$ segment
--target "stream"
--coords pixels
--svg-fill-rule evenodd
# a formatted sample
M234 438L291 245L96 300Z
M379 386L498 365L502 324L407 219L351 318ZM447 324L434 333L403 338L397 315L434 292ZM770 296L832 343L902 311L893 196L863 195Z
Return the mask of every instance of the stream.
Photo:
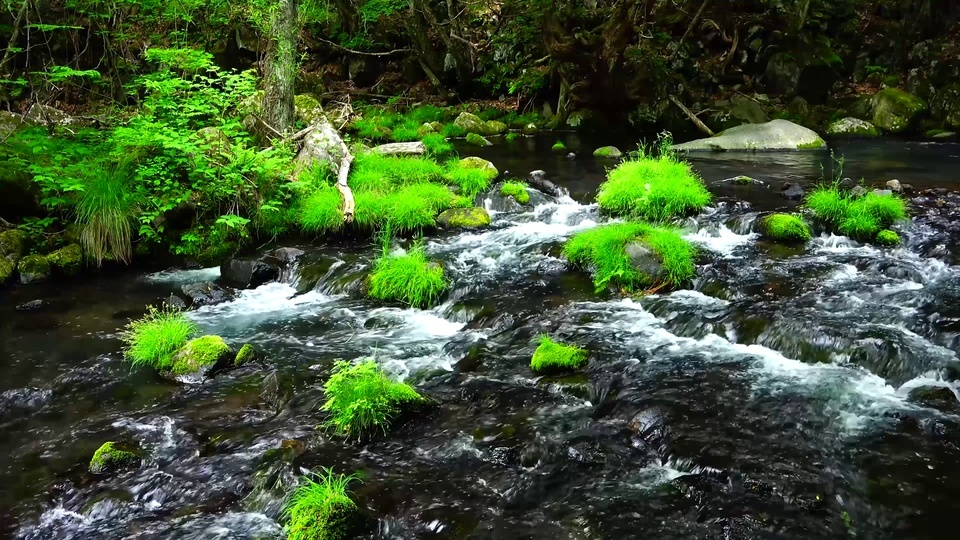
M685 222L685 237L699 245L698 276L689 289L635 299L595 294L590 275L567 268L558 251L564 239L604 221L592 200L611 160L551 154L552 137L459 152L489 159L509 177L540 169L570 196L533 196L534 205L516 213L489 197L493 225L482 232L445 232L425 239L426 251L444 263L453 286L444 303L428 311L381 306L361 297L356 289L380 249L371 242L296 245L307 252L288 280L241 292L236 300L189 313L205 333L219 334L236 348L249 341L265 352L265 359L191 387L175 384L123 362L119 335L126 323L184 284L217 279L218 268L108 274L0 291L0 537L22 539L282 539L281 506L300 473L325 467L362 476L352 489L371 522L363 538L613 538L944 538L960 505L960 412L931 408L906 399L913 388L936 385L957 393L955 372L960 335L960 271L935 231L918 221L898 227L904 246L891 250L862 245L841 236L821 235L802 248L765 243L751 228L762 211L795 209L800 203L779 197L784 180L810 188L830 162L827 153L721 154L691 159L717 200L706 212ZM335 360L372 356L390 372L439 402L438 407L365 444L327 437L320 431L323 385ZM894 177L919 189L959 187L960 145L880 140L832 144L846 159L845 175L879 185ZM579 373L562 377L537 377L528 369L536 338L542 332L589 349L591 362ZM99 478L85 472L91 455L106 440L134 441L147 455L141 468ZM743 173L765 183L739 186L723 180ZM14 306L38 298L46 305L21 313ZM566 145L575 151L587 143L570 134Z

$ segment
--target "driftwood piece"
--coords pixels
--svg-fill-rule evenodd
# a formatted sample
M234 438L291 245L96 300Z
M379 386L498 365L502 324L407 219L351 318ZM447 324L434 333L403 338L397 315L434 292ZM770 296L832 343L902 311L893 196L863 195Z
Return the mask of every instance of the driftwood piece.
M680 102L676 97L671 95L669 98L677 107L681 109L688 118L702 131L710 137L714 137L714 132L707 126L689 109Z
M426 151L425 145L420 141L413 142L391 143L378 146L373 149L374 152L383 155L423 155Z
M304 143L295 160L295 174L317 163L325 163L337 177L337 188L343 198L343 213L344 221L348 223L352 222L355 214L355 201L351 190L348 185L348 177L354 157L335 128L324 115L320 113L311 125L311 128L304 137Z

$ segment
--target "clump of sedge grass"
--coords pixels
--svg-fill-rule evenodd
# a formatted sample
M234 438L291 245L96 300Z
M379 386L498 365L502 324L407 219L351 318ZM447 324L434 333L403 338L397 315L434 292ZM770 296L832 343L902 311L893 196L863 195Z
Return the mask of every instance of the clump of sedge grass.
M358 479L356 475L335 475L332 469L324 468L321 473L315 475L315 479L308 476L302 478L299 486L291 496L284 509L284 517L288 522L288 530L287 539L292 540L343 540L352 536L358 506L350 497L348 489L350 483Z
M687 163L679 160L669 149L668 144L663 144L658 156L654 157L641 147L638 156L623 162L608 173L608 179L601 186L596 200L601 208L616 215L658 222L667 221L676 217L682 217L701 210L711 201L711 195Z
M450 137L454 138L459 137L463 137L467 134L465 130L455 124L451 123L443 126L441 133L444 137Z
M323 387L327 400L321 409L331 415L323 426L340 436L359 437L371 435L378 431L386 432L392 421L404 406L422 402L426 400L409 385L391 380L371 358L354 365L344 361L336 362L333 373Z
M120 339L126 344L125 357L134 365L145 365L160 370L170 370L173 366L175 353L185 345L198 331L198 326L181 311L169 308L158 309L150 307L146 316L129 324Z
M426 134L422 139L422 141L429 156L440 157L448 155L452 153L454 149L454 145L447 141L444 135L437 133Z
M582 268L588 268L593 271L596 290L601 292L614 283L628 291L634 291L652 286L663 287L677 287L695 275L694 259L697 251L673 229L657 227L644 223L629 222L605 225L577 234L564 245L563 252L570 262ZM627 251L627 245L636 242L651 249L661 264L658 275L652 276L635 268Z
M582 348L570 345L566 345L553 341L548 335L540 335L539 344L531 359L531 368L537 373L567 371L579 369L587 360L587 352Z
M518 181L508 181L503 183L500 190L501 196L508 197L506 196L512 197L520 204L528 204L530 201L530 196L526 189L528 184Z
M843 234L860 241L874 241L878 233L894 223L907 217L906 204L900 197L880 194L872 192L855 199L850 194L842 192L837 184L818 187L807 197L806 206L812 210L815 216Z
M307 232L318 234L339 229L343 224L342 195L334 186L327 184L320 187L299 202L297 220L303 230Z
M372 298L383 301L392 301L404 303L416 308L426 308L436 303L448 286L443 269L439 264L428 259L422 246L418 244L405 253L384 253L376 262L370 276L368 294Z
M779 214L772 214L764 218L761 223L764 235L776 241L806 241L811 239L811 235L810 230L806 223L798 215L777 213Z
M85 253L99 265L106 259L113 259L127 263L131 262L133 251L132 246L133 222L137 207L134 194L128 187L127 183L131 175L131 166L126 160L112 168L93 168L83 185L83 191L76 205L76 221L82 227L80 238Z

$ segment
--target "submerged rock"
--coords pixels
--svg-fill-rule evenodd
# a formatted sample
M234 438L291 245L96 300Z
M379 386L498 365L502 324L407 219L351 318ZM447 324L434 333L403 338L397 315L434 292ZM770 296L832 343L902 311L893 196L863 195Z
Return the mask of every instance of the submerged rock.
M72 276L80 272L82 266L83 258L81 247L76 244L72 244L46 255L46 258L53 270L63 275Z
M28 255L20 260L17 267L21 283L28 284L43 281L49 278L51 271L50 265L46 258L40 255Z
M846 136L870 138L878 137L882 134L879 129L871 123L854 117L847 117L835 121L827 127L826 134L833 136Z
M613 146L607 146L596 149L593 154L595 157L599 157L618 158L622 156L622 152L617 148Z
M470 208L456 208L445 211L438 216L437 221L441 226L449 228L458 228L473 229L485 227L490 225L491 221L490 215L484 208L478 207Z
M784 182L781 189L781 195L788 200L800 200L804 198L805 192L802 187L797 184L788 182Z
M125 468L138 466L141 460L139 454L128 449L123 449L116 443L112 441L107 441L93 454L88 467L89 472L96 475L110 473Z
M712 137L692 141L674 146L675 151L737 151L818 150L826 148L826 144L814 131L786 120L779 119L760 124L748 124L731 128Z
M465 140L469 144L482 147L492 146L491 142L481 135L474 133L468 133Z
M872 103L873 124L889 133L901 133L911 128L928 109L927 103L912 94L896 88L885 88L873 96Z
M211 282L204 282L202 283L186 284L181 287L182 292L190 298L192 307L198 307L218 304L232 300L235 296L233 292L217 285Z
M956 414L960 413L960 402L953 390L944 386L929 386L912 389L908 396L909 401L916 403L923 406L935 409L948 414Z
M220 266L221 280L229 286L242 289L255 288L278 279L280 274L280 268L259 260L230 259Z
M220 336L211 335L192 339L175 354L171 371L163 375L180 382L189 383L198 383L203 381L214 369L223 364L225 360L231 356L231 349Z

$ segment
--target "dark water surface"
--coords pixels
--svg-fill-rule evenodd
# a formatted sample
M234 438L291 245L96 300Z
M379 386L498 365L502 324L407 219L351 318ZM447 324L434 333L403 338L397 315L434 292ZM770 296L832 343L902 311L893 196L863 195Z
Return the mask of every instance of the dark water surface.
M556 256L562 240L603 220L590 203L610 161L556 156L548 151L553 139L538 138L476 151L515 177L537 168L572 195L555 200L536 195L533 210L495 213L491 230L445 234L428 238L427 250L447 266L454 287L445 304L426 311L377 306L354 292L379 249L371 245L308 245L295 280L245 291L233 302L191 312L203 329L237 345L251 341L267 353L265 360L192 387L175 385L122 362L118 332L147 305L187 283L217 278L217 269L90 277L75 281L0 291L0 536L16 538L258 539L283 537L279 511L299 472L325 466L364 477L354 492L372 520L364 538L941 538L951 536L960 501L960 416L907 401L910 389L933 385L957 392L950 376L960 336L960 273L942 257L931 256L929 233L917 224L900 227L904 248L878 249L826 234L800 249L767 244L751 231L758 213L794 205L778 197L781 182L816 183L825 154L713 155L692 160L718 198L715 206L687 224L687 237L700 244L699 276L689 290L637 299L595 295L589 276L567 269ZM363 444L327 438L319 431L322 385L335 359L370 355L441 403L436 410L402 424L388 436ZM846 175L880 184L893 177L917 187L956 187L960 146L881 141L838 144L847 161ZM542 331L588 348L592 361L581 373L561 378L535 378L528 368L534 338ZM105 440L133 441L148 455L141 468L102 478L85 473L92 452ZM292 438L306 450L291 460L263 458L265 453ZM721 181L742 173L764 181L765 185L735 186ZM13 306L40 297L50 304L38 311L16 312ZM570 149L588 144L569 135ZM506 208L493 196L491 209Z

